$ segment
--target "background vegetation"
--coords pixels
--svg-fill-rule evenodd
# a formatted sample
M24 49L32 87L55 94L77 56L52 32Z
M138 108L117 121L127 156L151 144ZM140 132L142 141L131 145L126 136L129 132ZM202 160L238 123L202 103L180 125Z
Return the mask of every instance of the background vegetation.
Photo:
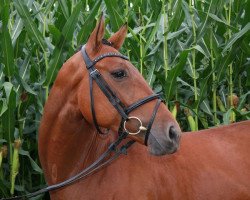
M96 22L101 11L105 13L107 28L107 37L127 21L129 26L129 32L122 52L128 55L133 63L140 71L156 92L162 91L167 101L167 105L174 114L184 131L202 129L222 124L226 124L236 121L250 119L249 111L250 65L249 59L250 51L249 43L250 15L250 1L244 0L152 0L148 1L138 0L122 0L118 1L102 0L21 0L2 0L0 6L0 148L0 197L7 197L14 193L21 194L41 188L45 184L39 162L37 150L37 132L45 101L58 71L62 65L76 50L79 46L85 43Z

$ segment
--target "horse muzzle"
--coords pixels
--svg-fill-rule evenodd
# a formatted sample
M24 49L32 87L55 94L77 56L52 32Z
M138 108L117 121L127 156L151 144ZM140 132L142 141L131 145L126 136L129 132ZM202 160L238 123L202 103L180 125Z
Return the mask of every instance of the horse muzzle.
M164 129L167 131L163 131L166 133L160 134L155 134L157 133L153 130L151 130L151 134L149 136L148 141L148 145L149 151L152 155L159 156L168 154L172 154L176 152L179 148L180 139L181 135L181 131L177 128L174 127L176 126L169 126L171 127Z

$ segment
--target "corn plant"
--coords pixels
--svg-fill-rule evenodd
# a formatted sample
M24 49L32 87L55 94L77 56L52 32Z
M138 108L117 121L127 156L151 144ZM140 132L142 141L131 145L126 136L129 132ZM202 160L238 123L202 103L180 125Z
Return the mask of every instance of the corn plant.
M250 1L244 0L239 1L233 0L206 0L202 1L184 0L152 0L148 1L136 0L111 1L107 0L61 0L57 1L39 0L2 0L0 6L0 153L0 197L22 194L42 188L45 184L39 162L37 147L38 128L43 111L43 107L58 71L64 62L75 53L80 46L85 43L101 12L105 15L107 38L123 24L127 22L129 31L124 45L121 51L129 56L131 62L135 65L155 91L163 93L169 108L173 112L183 131L198 130L242 120L250 119L250 77L249 45L250 37L250 13L247 9L250 5Z

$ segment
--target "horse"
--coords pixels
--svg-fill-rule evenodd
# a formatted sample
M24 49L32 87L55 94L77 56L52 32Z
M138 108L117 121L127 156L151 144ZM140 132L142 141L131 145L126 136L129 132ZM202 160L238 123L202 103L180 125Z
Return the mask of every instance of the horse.
M118 138L117 133L122 120L129 133L122 143L132 140L136 142L127 151L127 155L122 155L108 165L89 176L67 186L50 192L51 200L66 200L70 199L83 200L99 199L108 200L112 199L117 200L133 199L152 200L186 200L250 199L250 120L216 128L189 133L182 133L178 124L165 105L158 98L135 67L125 58L119 52L127 33L127 25L125 24L107 40L103 40L105 27L102 16L84 47L87 56L94 64L96 68L91 73L99 72L116 97L127 107L137 102L141 102L146 99L151 99L142 103L129 113L129 118L124 121L120 110L115 107L102 90L96 80L92 82L87 62L83 57L82 50L76 53L64 63L57 76L45 105L44 111L39 130L39 157L46 181L50 186L64 181L78 173L93 163L109 147L110 143ZM144 135L147 129L148 135ZM97 58L98 62L92 60Z

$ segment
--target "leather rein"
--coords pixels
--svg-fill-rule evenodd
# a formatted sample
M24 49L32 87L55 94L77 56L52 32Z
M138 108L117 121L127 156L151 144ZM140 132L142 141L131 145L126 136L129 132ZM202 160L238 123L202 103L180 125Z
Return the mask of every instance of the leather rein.
M28 199L50 191L52 191L64 187L73 183L80 179L86 178L86 177L107 165L117 158L122 154L127 154L127 150L135 141L130 139L126 144L120 145L123 140L129 135L135 135L141 132L141 131L145 131L145 137L144 142L146 146L150 131L161 102L163 101L160 96L160 94L153 94L137 101L130 106L126 107L116 95L102 76L95 66L96 63L108 57L118 57L125 60L129 58L119 53L109 52L101 55L92 60L91 60L86 51L85 45L81 48L81 52L87 69L89 73L90 95L91 105L91 109L93 120L94 125L99 134L104 134L100 129L97 121L94 107L93 88L93 81L95 81L103 93L109 101L121 116L121 121L120 126L118 130L118 137L108 148L96 161L86 168L74 176L62 182L52 185L46 187L35 192L24 195L6 198L2 198L1 200L19 200ZM144 127L141 120L135 116L128 116L132 111L145 104L156 99L157 99L155 106L147 127ZM128 121L133 119L138 121L140 125L136 132L131 132L127 130L126 124ZM113 151L114 153L110 158L110 156Z

